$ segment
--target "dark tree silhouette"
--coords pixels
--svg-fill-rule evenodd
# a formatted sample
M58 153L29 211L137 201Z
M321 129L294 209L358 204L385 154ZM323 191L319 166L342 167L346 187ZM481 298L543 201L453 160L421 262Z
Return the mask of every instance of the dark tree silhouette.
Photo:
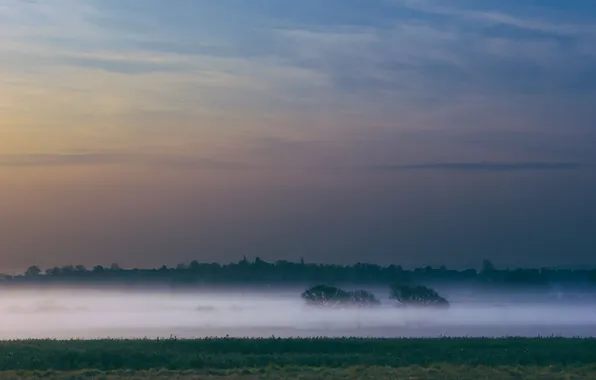
M526 286L531 285L548 285L548 276L543 274L537 269L517 269L507 273L504 279L507 284L516 285L522 285Z
M100 274L104 273L105 269L104 267L100 265L97 265L93 267L92 272L96 274Z
M364 290L350 291L346 291L336 287L324 285L319 285L308 289L300 296L306 301L308 305L314 306L335 307L348 307L352 306L357 307L373 306L380 305L380 301L371 293Z
M398 284L391 286L389 298L398 301L398 306L417 306L448 307L449 305L448 301L432 289L422 286L410 286Z
M589 279L592 283L596 284L596 269L591 271L590 270Z
M75 267L75 271L81 273L83 273L87 272L87 268L85 266L81 265L76 265Z
M38 276L42 273L41 269L37 266L33 265L35 266L30 266L26 271L24 275L28 277L31 277Z
M357 290L348 292L350 296L352 303L358 306L377 306L382 303L375 297L375 295L370 292L363 290Z
M120 264L114 263L113 262L110 266L110 270L113 271L120 271L121 269L119 265Z
M32 266L21 275L3 276L1 285L12 285L32 283L65 284L82 283L99 284L103 283L122 284L167 284L175 286L208 286L275 285L302 286L313 283L332 283L341 286L363 286L397 284L401 285L451 283L461 286L502 287L533 287L556 283L581 283L596 282L596 272L584 269L569 269L549 268L531 269L527 268L497 269L487 260L483 261L482 270L478 272L474 269L454 270L443 266L435 268L428 266L420 268L406 269L398 265L381 266L376 264L358 263L351 265L323 264L308 263L303 260L292 262L284 260L269 262L260 258L250 261L245 257L240 261L224 264L193 261L172 267L164 265L159 268L123 269L116 263L104 267L98 266L87 268L81 265L68 265L43 269L38 266Z
M309 305L318 306L339 306L348 303L350 299L349 293L336 287L324 285L318 285L303 292L301 296Z
M487 275L489 275L495 272L496 270L494 266L491 261L490 261L486 259L484 260L483 260L481 273Z

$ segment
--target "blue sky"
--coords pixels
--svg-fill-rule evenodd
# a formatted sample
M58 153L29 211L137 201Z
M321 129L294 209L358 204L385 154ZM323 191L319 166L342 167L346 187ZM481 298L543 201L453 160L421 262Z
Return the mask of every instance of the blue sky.
M224 238L192 238L197 231L185 229L184 205L172 215L175 233L162 230L164 242L176 236L183 241L174 257L184 260L201 244L215 252L206 259L236 258L244 246L270 257L297 257L308 251L331 252L332 259L352 261L365 256L381 261L412 261L405 252L413 251L426 262L443 261L442 244L464 253L450 261L462 264L473 261L482 249L493 253L550 250L548 262L557 262L559 250L571 251L570 261L583 262L595 243L588 231L595 225L586 221L596 202L590 191L595 188L596 140L596 4L586 1L307 0L298 2L274 0L143 0L31 1L0 0L0 106L4 136L0 144L0 177L7 179L10 204L30 203L32 195L17 189L54 188L46 201L29 210L17 228L45 236L56 228L27 222L44 214L53 225L51 202L66 204L73 184L86 174L112 185L92 194L101 203L109 204L125 180L124 171L135 177L169 182L169 187L147 193L158 200L189 188L197 189L187 202L214 215L208 204L225 199L246 209L246 219L259 211L250 208L254 200L241 191L219 194L223 186L259 189L281 203L265 208L264 231L272 220L286 220L279 242L267 245L261 230L249 232L230 220L243 219L229 210L229 220L201 220L201 228L226 236L226 231L240 231L235 245ZM325 220L326 208L298 218L291 196L299 188L296 204L310 204L316 198L343 197L348 215L369 215L372 221L330 229L327 240L316 231L298 232L307 221ZM77 234L80 240L63 259L87 261L122 248L114 242L126 235L138 252L163 245L146 237L151 228L126 225L95 253L77 256L102 223L91 221L88 229ZM488 207L480 240L471 243L466 228L479 204ZM528 232L528 242L513 241L521 229L515 210L547 223ZM12 237L5 245L10 251L26 251L30 261L39 256L41 248ZM64 226L74 225L84 215L100 212L84 203L65 216ZM460 228L440 224L439 209L457 208ZM361 209L352 205L363 196L355 191L368 183L368 197L385 200ZM568 228L562 228L556 243L536 243L563 218ZM417 221L407 236L396 239L389 226L407 225L413 214ZM156 201L157 215L169 214L171 205ZM512 217L508 235L494 229ZM472 207L475 190L491 185ZM155 255L142 263L156 263L162 259L156 247ZM449 197L436 193L441 185L451 188ZM546 192L542 203L533 203L536 192ZM499 202L511 215L489 208ZM432 237L434 243L421 243L417 235ZM63 251L68 238L54 242ZM130 214L149 212L130 206ZM208 195L197 195L208 182ZM346 230L359 241L346 241ZM370 255L361 253L366 246L372 246ZM433 210L422 206L439 201ZM567 202L565 194L577 195Z

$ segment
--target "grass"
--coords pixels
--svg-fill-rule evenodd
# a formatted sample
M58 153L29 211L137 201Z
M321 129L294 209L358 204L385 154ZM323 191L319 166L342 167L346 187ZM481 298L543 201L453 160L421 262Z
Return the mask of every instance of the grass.
M280 339L225 339L180 340L176 339L154 340L25 340L0 342L0 379L87 379L91 378L116 379L168 378L185 379L312 379L321 378L354 379L579 379L596 378L596 339L539 338L535 339L519 338L488 339L464 338L422 339L359 339L354 338Z
M459 366L444 364L426 367L412 366L395 368L391 367L351 367L335 369L320 367L267 367L260 369L216 370L198 370L176 371L162 370L132 371L128 370L110 371L87 370L66 372L56 371L10 371L0 372L0 377L4 380L18 379L81 380L95 379L112 380L170 379L187 380L209 379L214 380L246 380L269 379L273 380L294 379L312 380L319 379L340 379L344 380L365 379L397 379L420 380L431 379L456 380L515 380L521 379L532 380L545 380L549 379L558 380L583 380L594 379L596 372L596 367L592 366L562 368L555 366L538 367L532 366L499 366L495 367L479 366Z

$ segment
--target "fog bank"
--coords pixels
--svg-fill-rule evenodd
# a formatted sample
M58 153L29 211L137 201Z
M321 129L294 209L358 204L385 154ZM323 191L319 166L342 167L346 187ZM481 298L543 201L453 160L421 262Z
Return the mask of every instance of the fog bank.
M453 291L448 296L452 306L449 310L396 309L384 292L375 292L384 303L380 308L368 309L314 310L305 306L300 297L300 290L273 292L230 291L226 292L194 292L91 290L54 289L50 290L4 290L0 297L0 336L4 339L49 338L92 338L121 337L132 338L177 336L187 338L213 336L267 337L272 336L343 336L412 337L453 336L596 336L596 310L593 293L549 293L518 295L500 294L489 298L486 294Z

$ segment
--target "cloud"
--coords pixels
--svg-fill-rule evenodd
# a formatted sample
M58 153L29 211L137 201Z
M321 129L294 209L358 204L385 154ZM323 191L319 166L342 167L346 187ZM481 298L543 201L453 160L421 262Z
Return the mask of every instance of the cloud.
M16 28L22 35L9 35L30 52L44 45L43 57L26 56L14 63L19 68L48 63L99 74L98 70L122 74L117 81L117 94L108 94L111 99L123 93L119 87L133 82L130 74L158 74L176 79L175 85L158 83L147 75L134 93L122 95L129 100L143 98L143 102L152 104L141 109L171 105L180 113L193 114L195 104L228 110L241 108L270 113L307 108L324 112L347 112L374 113L376 118L392 119L400 112L432 111L433 107L467 102L471 98L485 97L489 102L498 97L526 94L592 92L594 88L594 60L590 58L591 27L585 25L565 24L545 16L536 21L499 6L494 10L476 10L475 5L460 8L437 6L425 1L373 2L365 7L356 2L331 1L324 7L312 0L282 7L270 1L260 1L250 6L236 4L237 9L221 3L184 2L174 8L156 1L146 8L131 3L110 1L92 1L71 14L56 6L38 6L44 21L32 40L30 33ZM196 78L230 78L215 85ZM516 29L505 33L495 33L495 25ZM521 34L521 29L541 32L540 36ZM157 96L146 99L155 88L160 89ZM48 25L52 25L50 37L44 35ZM213 22L225 15L227 22Z
M542 151L555 150L562 141L550 138L551 131L562 129L562 124L542 115L554 112L564 97L573 98L565 112L575 119L596 92L596 57L589 48L593 36L589 25L558 20L547 12L536 12L534 17L519 11L522 7L496 3L485 5L457 0L451 7L433 5L439 2L378 1L364 7L360 2L331 1L323 7L316 1L307 0L286 7L267 0L231 8L229 3L185 2L173 7L154 0L149 7L118 1L92 1L70 13L57 4L40 4L36 13L43 22L38 26L26 11L37 6L15 10L15 20L26 18L33 29L18 28L17 22L3 30L10 38L0 43L0 52L8 57L0 63L1 77L26 79L27 86L6 85L6 110L31 124L39 124L36 114L59 125L113 125L128 131L167 130L194 129L185 136L199 140L221 135L224 128L244 131L233 143L243 145L252 134L300 136L310 141L319 139L332 129L346 139L344 131L359 128L368 139L380 141L404 152L404 132L427 130L454 145L428 148L450 151L432 156L374 158L373 162L418 162L421 158L457 160L478 155L458 156L460 148L469 149L477 144L463 142L470 133L487 133L506 130L510 141L531 132L532 144ZM508 142L488 142L495 154L481 154L484 159L574 160L589 161L572 153L568 156L530 155ZM565 123L565 133L576 138L590 116ZM337 156L360 148L354 138ZM391 141L384 140L382 128L392 130ZM34 114L27 111L33 107L39 111ZM227 22L214 22L224 16ZM429 147L429 139L420 142Z
M0 155L0 166L11 167L44 166L60 166L83 165L106 164L120 163L128 157L127 156L118 154L82 153L84 154L26 154L4 155Z
M195 168L210 168L225 169L242 168L244 165L237 163L193 155L151 154L142 153L136 154L130 153L108 152L95 152L91 153L70 153L48 154L26 154L0 155L0 167L34 167L57 166L74 166L124 164L136 164L154 166L165 166L190 169Z
M386 118L402 112L432 112L436 106L455 106L468 103L470 99L484 99L488 102L502 101L510 96L512 104L518 102L514 97L551 96L596 95L596 86L593 80L596 57L587 47L596 43L596 29L588 23L582 24L573 20L562 21L539 7L532 16L522 12L523 6L510 7L495 3L491 4L495 10L477 8L483 6L470 2L460 9L456 6L436 6L430 2L394 1L394 8L409 16L393 16L392 22L380 22L363 25L295 25L290 29L277 28L281 39L288 41L282 51L287 62L314 70L329 78L338 99L355 108L375 108L376 114ZM378 113L381 105L385 112Z
M386 170L443 170L466 171L485 171L490 172L515 171L574 170L582 167L581 163L573 162L485 162L438 162L436 163L413 164L403 165L390 165L378 166L377 169Z
M451 16L467 22L473 22L491 25L504 25L512 27L546 33L570 36L583 36L588 34L596 37L596 28L590 23L566 23L560 19L555 21L533 17L525 17L496 10L482 10L459 8L451 6L436 5L436 2L423 0L395 0L396 4L425 13L443 16ZM524 7L522 6L516 9L518 14ZM479 4L470 3L477 7Z
M123 61L104 59L96 59L84 58L72 58L67 61L70 65L102 70L124 74L136 74L169 71L176 71L180 69L169 63L142 61L136 62L131 60Z
M156 167L173 167L181 169L211 168L218 169L256 169L263 168L271 170L294 170L298 169L321 170L357 170L361 167L355 164L351 165L335 166L331 164L305 165L297 165L289 163L266 164L262 162L256 165L250 165L246 163L227 161L193 155L173 154L123 153L117 152L92 152L88 153L30 154L0 155L0 167L28 167L63 166L128 164L145 165ZM383 165L373 166L377 170L437 170L507 172L516 171L574 170L579 169L584 165L578 162L437 162L431 163L396 165ZM291 148L297 143L287 142L283 146Z

